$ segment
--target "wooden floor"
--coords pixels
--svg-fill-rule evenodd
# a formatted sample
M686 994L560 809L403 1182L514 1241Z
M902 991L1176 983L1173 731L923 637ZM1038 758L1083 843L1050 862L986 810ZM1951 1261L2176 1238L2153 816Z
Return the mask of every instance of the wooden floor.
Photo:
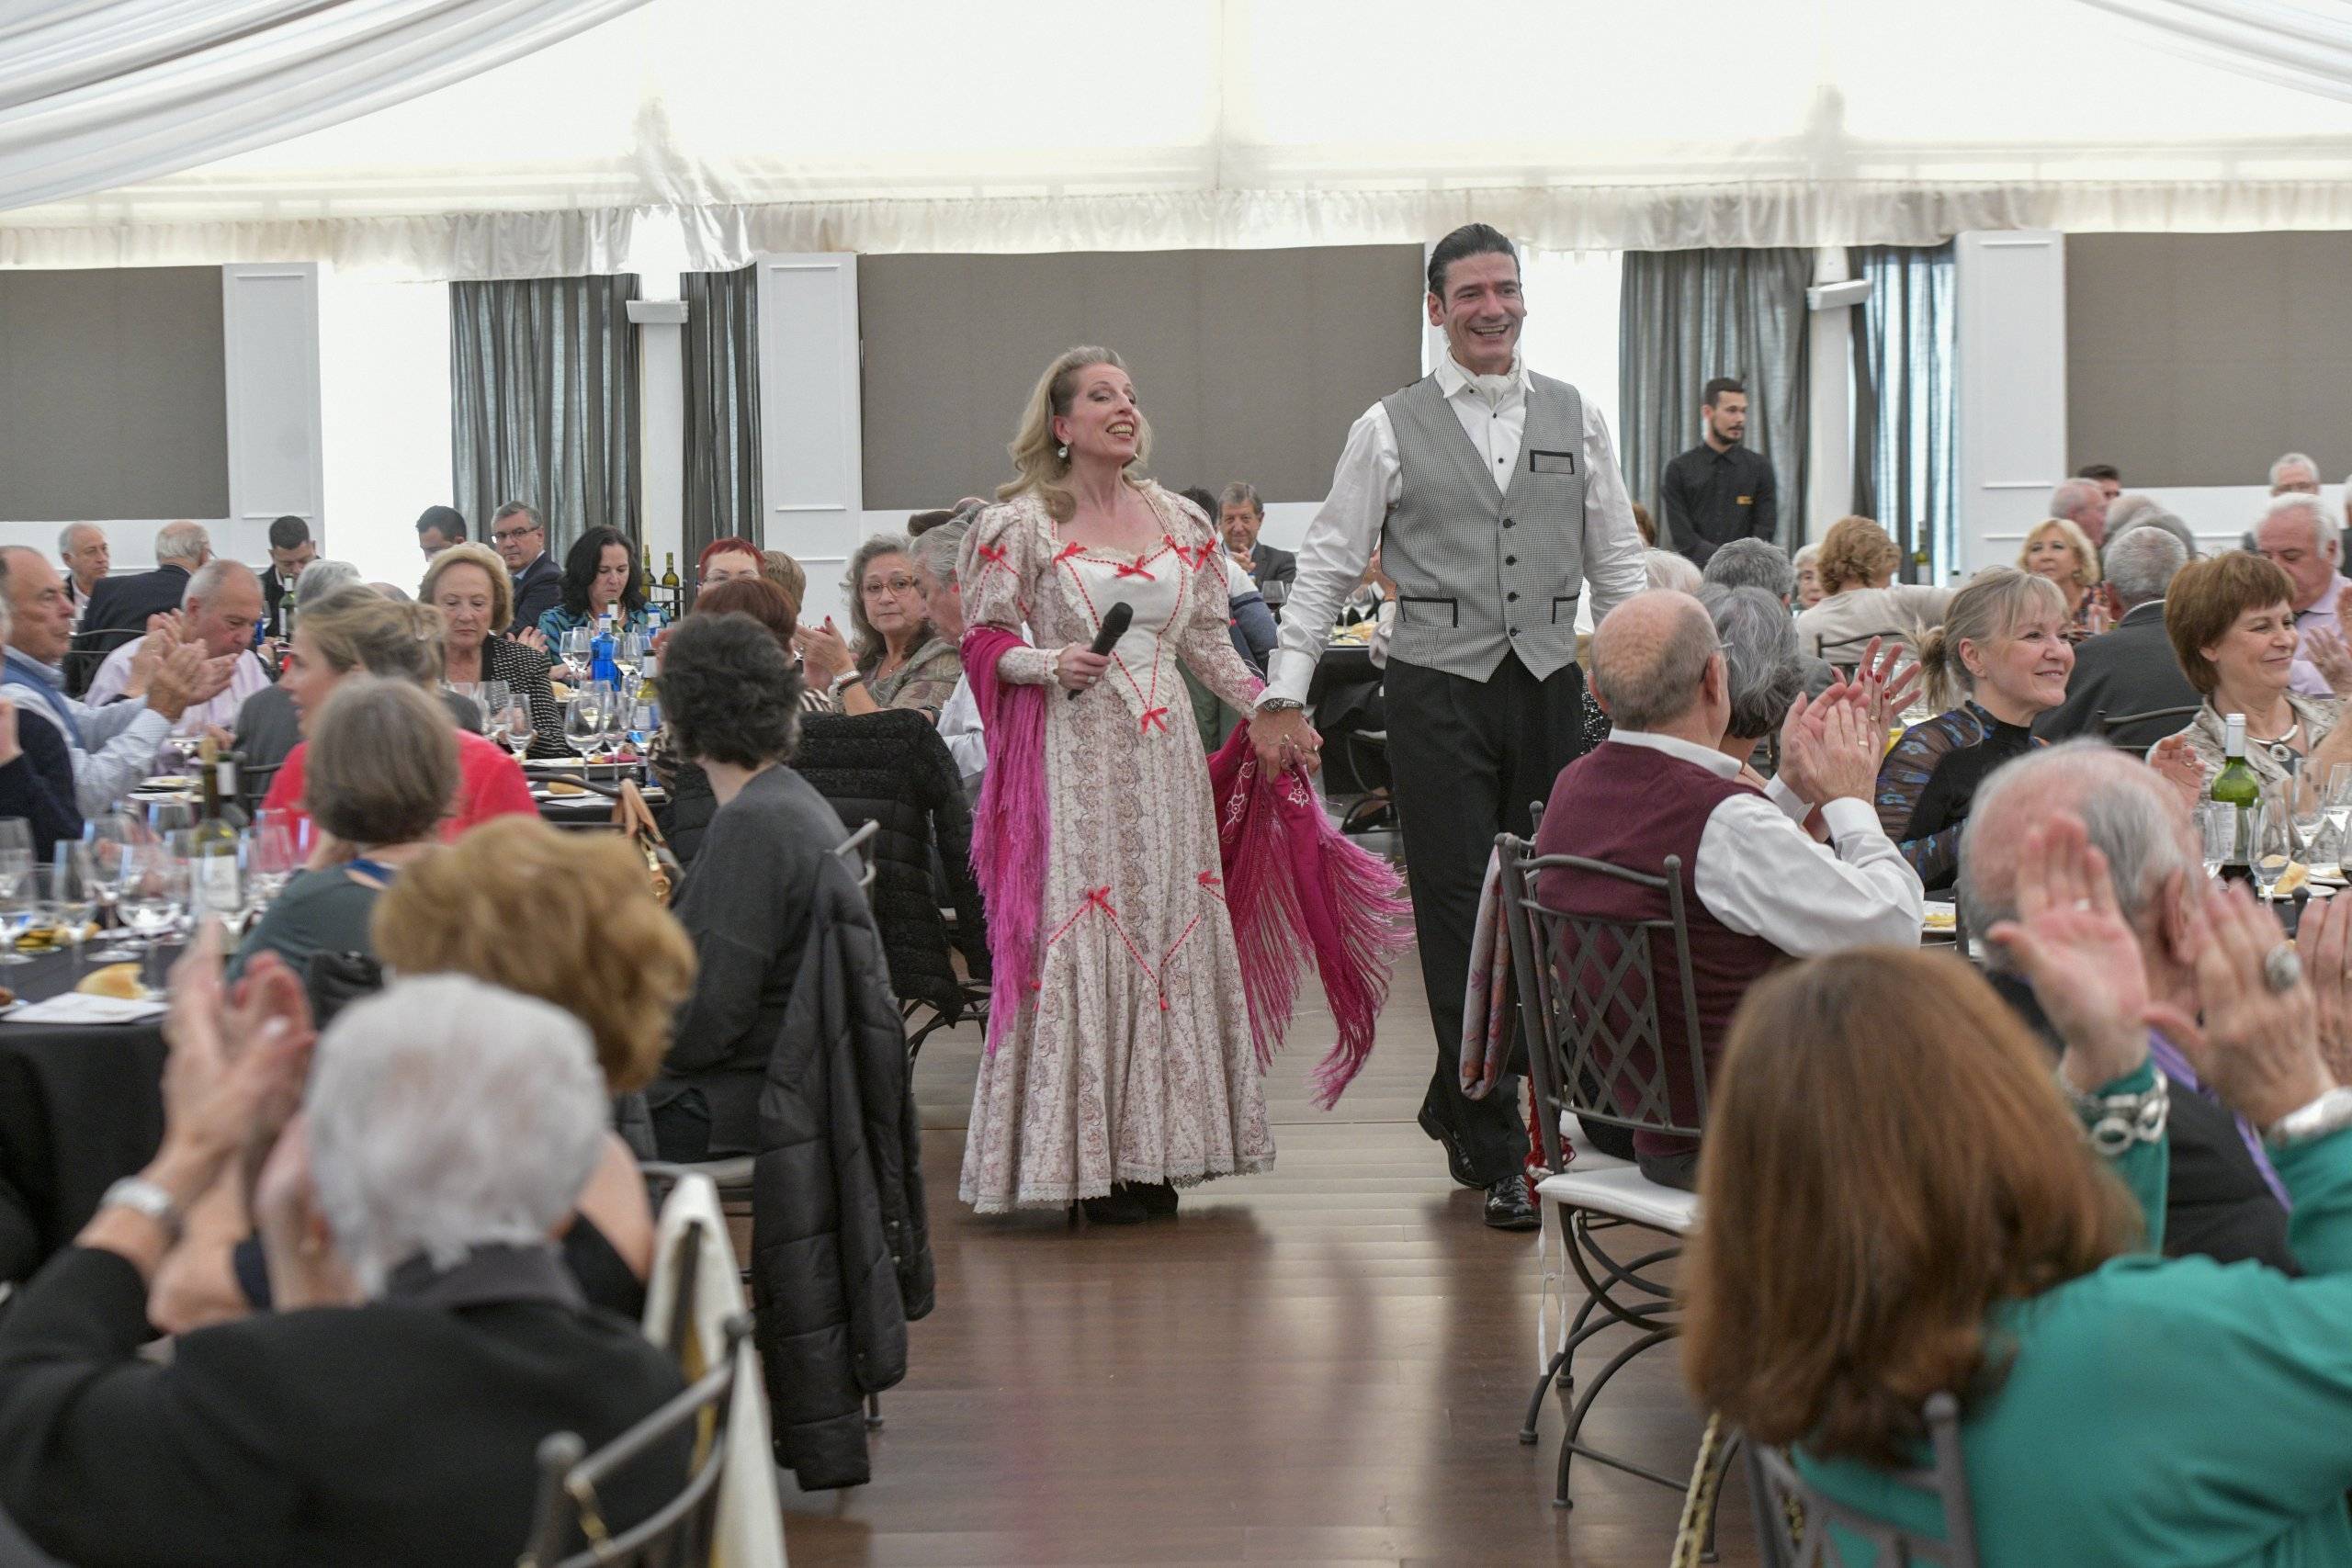
M1370 1064L1335 1112L1316 1111L1301 1084L1331 1033L1328 1014L1303 1012L1267 1083L1279 1151L1275 1172L1192 1190L1178 1218L1132 1228L1070 1230L1058 1213L977 1218L955 1195L979 1043L971 1030L933 1036L917 1069L939 1306L913 1328L910 1378L886 1397L871 1485L835 1494L786 1494L788 1548L795 1568L875 1564L1577 1564L1583 1568L1657 1568L1668 1555L1679 1495L1578 1460L1571 1512L1550 1504L1564 1406L1547 1400L1539 1447L1516 1438L1536 1363L1536 1239L1486 1230L1477 1194L1450 1182L1440 1150L1413 1123L1433 1053L1415 960L1406 959ZM1607 1389L1587 1427L1591 1439L1669 1472L1686 1472L1700 1432L1665 1348L1638 1361ZM1735 1483L1724 1501L1724 1562L1754 1562L1745 1492ZM1577 1359L1589 1375L1625 1339L1616 1329Z

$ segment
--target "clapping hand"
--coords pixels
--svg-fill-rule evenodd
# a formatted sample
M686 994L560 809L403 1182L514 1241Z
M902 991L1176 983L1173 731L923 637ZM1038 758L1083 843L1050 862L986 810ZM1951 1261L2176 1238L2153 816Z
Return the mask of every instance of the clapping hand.
M1892 731L1901 712L1907 707L1917 693L1921 669L1916 662L1903 663L1905 649L1899 643L1882 651L1882 638L1872 637L1851 675L1842 675L1821 694L1820 703L1840 701L1854 704L1881 732Z
M2309 902L2298 927L2297 948L2303 977L2312 988L2315 999L2318 1048L2330 1076L2339 1081L2352 1080L2352 901L2326 898Z
M854 662L846 645L829 615L820 625L801 626L795 634L794 642L807 667L829 682L852 669Z
M2032 986L2038 1001L2067 1046L2061 1069L2077 1089L2086 1094L2136 1069L2146 1055L2147 988L2137 939L2119 912L2105 855L2092 843L2079 817L2062 814L2028 830L2018 863L2016 894L2017 919L1996 922L1984 936L2011 960Z
M2207 786L2204 766L2192 750L2186 734L2177 734L2159 740L2149 753L2148 760L2152 768L2177 790L2191 811L2202 801Z
M1883 751L1883 732L1851 702L1824 702L1809 705L1801 696L1793 705L1782 729L1781 773L1797 797L1816 807L1841 797L1869 802L1875 789L1878 770Z
M2271 983L2281 958L2296 956L2275 919L2239 886L2223 886L2208 894L2195 962L2202 1021L2167 1006L2149 1010L2149 1020L2179 1047L2209 1088L2257 1127L2267 1127L2334 1087L2320 1050L2320 1005L2311 983L2301 977L2281 989ZM2316 939L2313 959L2295 964L2306 970L2318 961ZM2327 935L2328 917L2323 916L2321 935Z
M223 991L220 930L206 920L172 969L165 1033L170 1045L164 1078L166 1155L178 1154L208 1175L191 1184L199 1191L266 1119L283 1120L299 1096L315 1035L300 985L284 966L260 964L232 1004Z
M2348 649L2337 629L2315 625L2305 630L2303 637L2303 651L2338 697L2352 696L2352 649Z

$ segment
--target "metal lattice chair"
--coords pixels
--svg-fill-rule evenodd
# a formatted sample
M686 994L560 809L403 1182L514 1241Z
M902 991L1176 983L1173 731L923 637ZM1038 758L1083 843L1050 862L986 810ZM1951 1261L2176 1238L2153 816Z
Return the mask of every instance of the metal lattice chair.
M1764 1563L1770 1568L1839 1568L1852 1561L1838 1541L1841 1536L1870 1549L1866 1560L1879 1568L1912 1568L1920 1563L1944 1568L1977 1568L1972 1506L1959 1432L1958 1404L1951 1393L1938 1393L1925 1405L1932 1458L1928 1467L1895 1473L1897 1482L1937 1497L1946 1529L1940 1539L1908 1532L1835 1501L1806 1482L1785 1452L1749 1441L1745 1444L1751 1494Z
M1853 673L1872 639L1880 640L1883 649L1889 645L1913 655L1910 634L1894 628L1841 638L1816 638L1813 656L1838 669L1842 675Z
M565 1431L548 1437L538 1449L539 1483L532 1535L517 1568L707 1568L714 1561L717 1508L726 1457L739 1344L751 1328L748 1317L739 1315L729 1323L725 1348L712 1371L601 1450L588 1455L579 1436ZM693 1435L695 1457L682 1490L647 1518L617 1533L610 1532L601 1517L597 1488L615 1474L680 1434ZM565 1557L564 1547L576 1538L587 1540L586 1551Z
M1577 856L1533 857L1529 843L1508 833L1498 839L1502 890L1536 1103L1537 1133L1548 1175L1538 1183L1537 1195L1559 1213L1566 1254L1589 1297L1538 1383L1530 1412L1540 1405L1545 1382L1557 1375L1567 1388L1569 1359L1585 1339L1620 1325L1636 1332L1581 1392L1570 1412L1558 1470L1555 1506L1572 1506L1568 1487L1572 1461L1577 1454L1679 1493L1688 1483L1590 1447L1580 1439L1584 1420L1602 1390L1632 1359L1679 1335L1672 1292L1645 1272L1679 1255L1679 1244L1621 1263L1592 1242L1594 1229L1637 1225L1680 1238L1697 1220L1696 1195L1653 1181L1633 1163L1564 1153L1568 1119L1695 1139L1704 1117L1705 1075L1678 857L1668 857L1657 877ZM1625 883L1660 897L1665 918L1630 920L1577 915L1546 907L1534 895L1536 877L1552 869ZM1686 1028L1681 1041L1664 1041L1656 1000L1660 942L1670 942L1671 981L1679 987ZM1664 1068L1668 1050L1685 1051L1698 1109L1689 1124L1677 1120Z
M2201 711L2199 705L2191 705L2132 713L2111 715L2104 711L2098 713L2096 722L2100 738L2110 744L2119 744L2117 735L2129 728L2147 723L2177 721L2174 728L2185 728Z

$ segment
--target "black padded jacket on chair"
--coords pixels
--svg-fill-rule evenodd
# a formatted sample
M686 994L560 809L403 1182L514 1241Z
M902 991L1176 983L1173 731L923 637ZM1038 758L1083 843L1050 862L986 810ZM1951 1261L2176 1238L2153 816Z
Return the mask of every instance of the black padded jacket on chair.
M956 762L927 716L912 709L856 716L811 715L805 718L792 766L833 805L846 827L854 830L869 819L878 823L872 902L897 998L929 1005L951 1021L962 1016L963 997L932 871L934 844L945 871L947 904L956 911L956 943L976 978L988 974L978 895L969 865L971 822Z
M920 1135L902 1021L887 989L880 939L851 866L829 856L817 874L808 934L761 1095L752 1194L752 1279L760 1352L773 1412L775 1457L809 1491L863 1484L869 1479L864 1399L896 1384L907 1371L908 1323L928 1314L933 1303L933 1273L921 1174Z

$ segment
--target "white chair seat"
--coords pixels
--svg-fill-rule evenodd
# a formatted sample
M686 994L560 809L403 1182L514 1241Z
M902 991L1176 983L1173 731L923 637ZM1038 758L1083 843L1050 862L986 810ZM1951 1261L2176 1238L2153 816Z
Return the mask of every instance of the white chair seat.
M1697 1218L1697 1195L1652 1181L1628 1162L1617 1162L1614 1168L1577 1169L1574 1164L1568 1171L1545 1178L1537 1186L1538 1196L1562 1205L1621 1218L1677 1235L1688 1235Z

